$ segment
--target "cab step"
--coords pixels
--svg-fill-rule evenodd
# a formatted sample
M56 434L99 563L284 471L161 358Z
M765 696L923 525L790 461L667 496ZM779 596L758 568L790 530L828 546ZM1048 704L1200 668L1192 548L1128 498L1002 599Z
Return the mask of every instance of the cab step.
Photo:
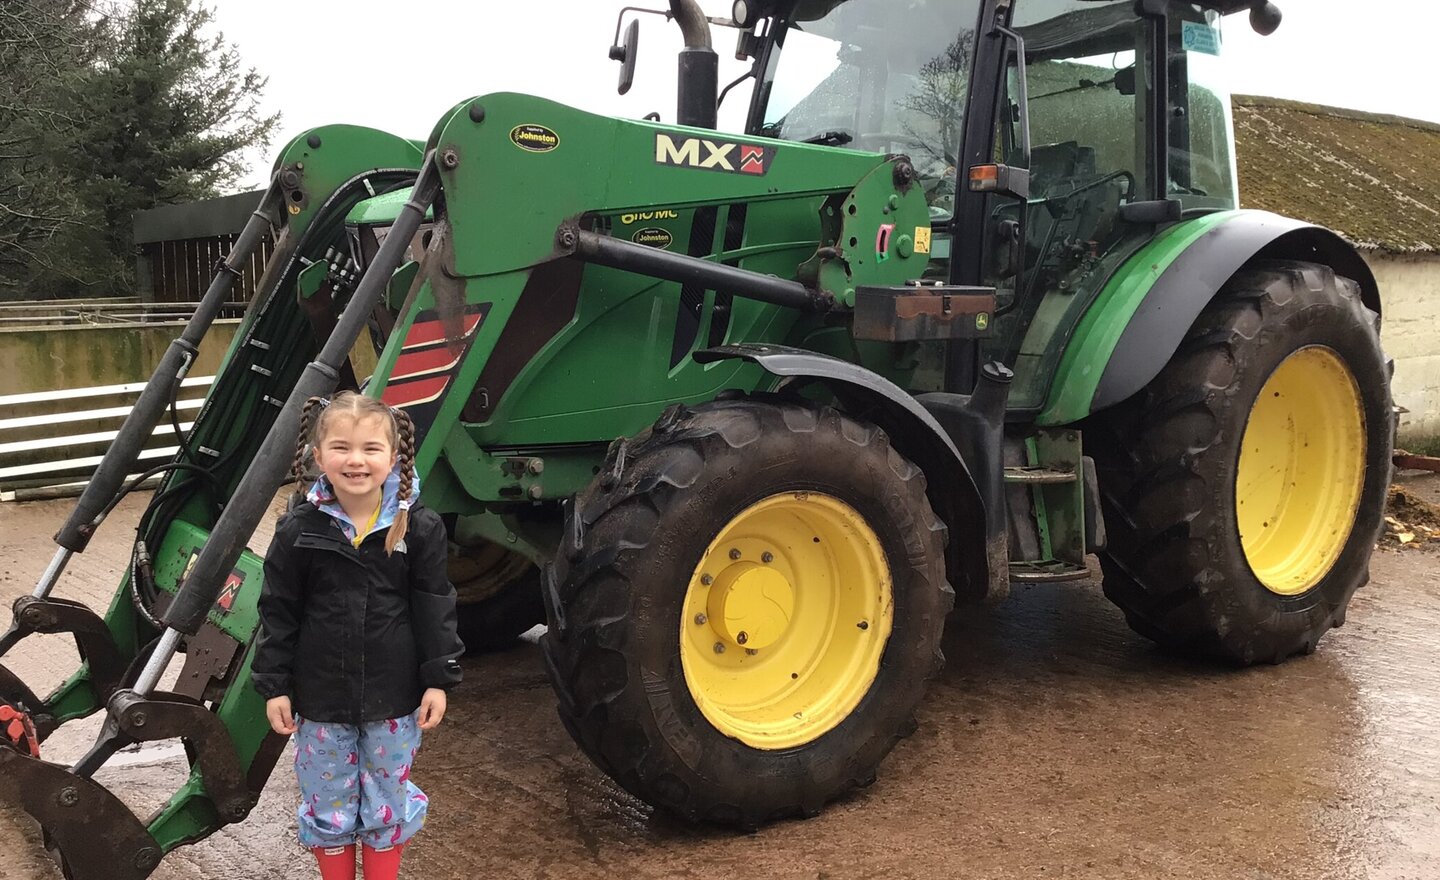
M1047 583L1081 580L1089 578L1089 571L1086 566L1064 561L1053 560L1044 562L1032 561L1010 561L1009 566L1009 577L1012 582Z
M1004 478L1006 483L1035 485L1073 483L1079 478L1074 470L1065 470L1034 466L1009 466L1004 468Z

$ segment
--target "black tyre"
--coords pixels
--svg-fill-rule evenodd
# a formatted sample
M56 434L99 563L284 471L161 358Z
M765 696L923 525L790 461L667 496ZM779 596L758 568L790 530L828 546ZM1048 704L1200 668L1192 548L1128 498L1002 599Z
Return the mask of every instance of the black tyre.
M827 802L873 780L878 763L914 727L913 713L927 679L940 668L942 626L955 598L943 575L945 529L928 504L923 473L890 447L886 434L828 408L751 398L669 410L648 432L615 447L598 480L576 499L546 593L550 627L542 642L563 722L578 744L604 771L634 795L687 819L747 828L788 815L814 815Z
M1243 664L1280 661L1296 653L1310 653L1329 628L1342 624L1351 595L1368 580L1368 563L1382 520L1394 437L1387 366L1378 338L1378 317L1363 305L1357 285L1321 265L1274 261L1255 264L1237 273L1203 312L1168 365L1139 395L1093 419L1090 447L1097 463L1109 547L1101 555L1105 594L1123 610L1132 628L1167 648Z
M462 547L452 542L447 574L457 590L457 630L469 653L479 653L504 649L514 645L522 634L544 621L544 606L540 588L541 571L519 554L489 543L476 547Z

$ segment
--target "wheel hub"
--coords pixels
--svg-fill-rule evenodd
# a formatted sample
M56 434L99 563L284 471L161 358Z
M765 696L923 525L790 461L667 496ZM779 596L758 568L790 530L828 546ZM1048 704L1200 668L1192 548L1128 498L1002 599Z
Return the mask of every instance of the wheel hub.
M878 537L858 511L836 498L816 492L784 492L763 499L731 518L718 532L694 569L685 597L680 637L680 655L689 692L706 719L719 731L757 749L785 749L809 743L841 723L857 707L875 679L891 629L894 610L889 566Z
M769 564L749 562L737 562L727 567L715 581L707 604L709 619L718 636L734 646L756 651L772 646L784 635L794 611L794 588L786 577ZM764 551L773 558L773 552Z

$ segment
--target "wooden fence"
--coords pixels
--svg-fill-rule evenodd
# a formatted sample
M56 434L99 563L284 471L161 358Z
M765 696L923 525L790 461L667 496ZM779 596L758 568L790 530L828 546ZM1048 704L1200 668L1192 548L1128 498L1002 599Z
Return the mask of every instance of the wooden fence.
M142 275L148 267L148 286L150 298L159 303L178 303L199 300L207 290L220 261L229 255L238 237L238 232L209 237L146 243L139 244L138 264ZM241 277L237 279L230 293L231 300L243 303L251 299L264 267L274 249L274 242L267 234L241 267ZM140 282L143 289L147 279L141 277Z
M0 501L78 494L93 473L146 383L134 383L0 396ZM133 469L133 475L173 458L178 449L168 411L144 447ZM185 378L177 395L176 409L181 431L188 432L214 376Z
M133 236L137 247L136 268L137 293L142 300L162 302L192 302L202 298L220 260L230 253L239 235L262 200L262 190L183 204L162 206L135 213ZM246 265L239 267L242 275L232 290L230 299L244 302L252 298L255 286L274 247L273 238L267 233Z
M0 304L0 329L43 329L60 326L137 324L149 324L157 322L187 322L192 316L199 302L141 302L131 298L99 300L60 300L52 301L34 300ZM221 319L242 317L248 306L246 302L232 300L221 305L217 317Z

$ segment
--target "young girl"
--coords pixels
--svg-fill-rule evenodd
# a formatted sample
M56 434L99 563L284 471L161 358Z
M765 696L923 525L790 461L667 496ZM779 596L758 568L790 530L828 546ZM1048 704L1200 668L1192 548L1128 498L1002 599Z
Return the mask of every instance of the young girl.
M294 468L299 477L310 450L321 473L303 502L279 520L266 560L259 609L261 627L251 670L273 730L284 735L297 734L296 770L303 799L298 809L299 839L316 856L323 880L354 880L357 842L361 845L364 880L395 880L403 847L423 824L429 801L409 777L422 732L438 726L446 711L446 690L459 682L462 645L456 633L455 591L446 577L447 534L438 514L416 505L420 487L413 466L414 427L406 413L348 391L328 401L315 397L306 402Z

